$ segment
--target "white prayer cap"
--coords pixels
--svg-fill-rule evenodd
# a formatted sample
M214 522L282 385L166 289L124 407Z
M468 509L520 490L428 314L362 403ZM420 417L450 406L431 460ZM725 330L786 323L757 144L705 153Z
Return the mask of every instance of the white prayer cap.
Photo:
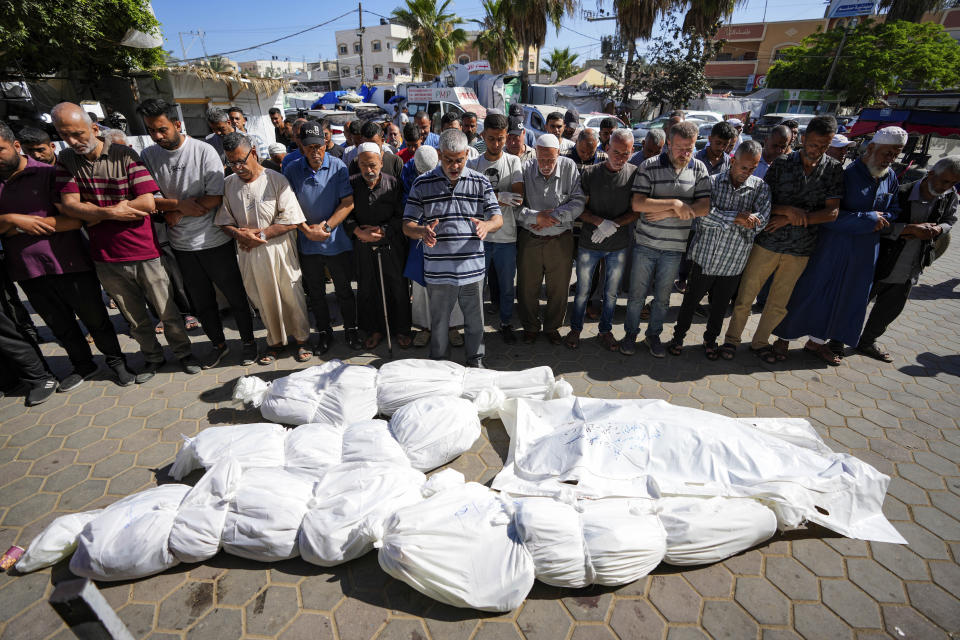
M897 145L902 146L906 144L908 137L908 133L902 128L895 126L889 126L876 131L871 140L871 144L890 145Z
M856 143L851 141L845 136L841 134L835 134L831 141L830 146L836 148L842 148L847 147Z
M370 142L364 142L357 147L357 154L364 153L374 153L378 155L382 154L380 147L376 143Z
M550 133L546 133L539 136L536 142L536 146L546 148L559 149L559 138L555 135Z
M743 123L740 119L736 118L730 118L726 120L726 123L736 128L743 128Z
M422 174L435 168L439 162L439 160L436 148L428 145L421 145L414 154L414 164L418 172Z
M273 143L268 146L268 153L271 155L286 153L287 149L285 145L278 143Z

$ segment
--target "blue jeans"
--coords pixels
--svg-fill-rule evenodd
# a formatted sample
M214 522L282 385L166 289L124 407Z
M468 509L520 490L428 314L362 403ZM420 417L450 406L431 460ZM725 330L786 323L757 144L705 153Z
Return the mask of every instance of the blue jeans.
M576 263L577 286L570 323L571 330L582 331L585 312L588 301L592 278L597 265L603 259L606 274L602 299L602 308L598 330L602 333L611 331L619 288L627 258L628 249L609 252L579 248Z
M675 251L666 251L654 249L641 245L636 245L633 250L632 258L633 262L630 277L630 287L626 318L624 327L627 334L636 335L639 331L640 314L646 297L651 291L654 297L651 307L650 317L645 335L659 337L663 327L663 322L669 307L669 299L684 253Z
M517 248L516 243L503 243L484 241L484 247L486 270L493 263L499 287L499 312L501 326L510 325L512 316L515 298L515 280L517 265Z

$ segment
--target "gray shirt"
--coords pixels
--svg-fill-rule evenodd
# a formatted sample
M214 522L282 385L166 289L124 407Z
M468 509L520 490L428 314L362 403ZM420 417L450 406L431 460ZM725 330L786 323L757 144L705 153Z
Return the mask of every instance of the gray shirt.
M907 224L919 224L929 221L935 205L942 198L957 198L950 190L943 195L928 201L923 200L921 189L922 180L918 180L914 185L909 197L909 211L901 213L901 222L894 223L886 237L897 240ZM918 238L907 238L900 254L889 275L880 282L887 283L903 283L909 280L916 284L922 269L920 259L924 241ZM946 220L953 219L949 216L944 216L944 220L939 223L944 234L949 233L951 226Z
M504 152L496 161L491 162L482 155L468 161L467 166L486 177L496 193L512 191L513 184L523 182L520 159ZM500 243L515 243L517 238L516 227L516 207L505 205L501 203L500 207L503 222L501 228L486 237L486 241Z
M181 200L209 195L222 196L224 192L224 181L223 166L213 146L186 136L182 145L174 151L169 151L157 145L148 146L141 154L141 159L154 178L165 197ZM183 216L176 226L167 226L167 235L172 248L183 251L195 251L217 247L229 242L230 238L217 226L212 223L219 207L214 207L201 217Z
M575 163L568 158L558 157L556 166L550 176L545 176L541 173L536 159L527 162L523 168L524 202L519 211L518 224L532 233L541 236L554 236L572 230L574 221L583 211L586 199L582 191L579 172ZM559 222L545 229L535 231L532 227L537 224L537 212L553 209L551 216Z

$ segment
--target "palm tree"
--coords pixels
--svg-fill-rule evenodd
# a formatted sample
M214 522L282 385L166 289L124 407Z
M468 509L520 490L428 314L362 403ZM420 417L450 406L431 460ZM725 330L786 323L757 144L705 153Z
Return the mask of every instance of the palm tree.
M683 24L684 30L692 32L703 37L709 36L716 26L724 19L730 18L735 8L740 5L745 4L747 0L691 0L689 9L686 14Z
M509 0L483 0L483 6L486 13L482 20L475 19L471 21L483 27L474 40L474 44L479 51L488 61L493 72L499 74L504 73L514 65L520 45L509 26Z
M626 43L628 54L622 83L624 87L630 86L637 39L649 40L652 36L652 32L655 22L664 16L679 3L686 4L684 0L612 0L617 16L618 34L622 42Z
M554 48L551 52L549 58L544 61L545 68L540 71L549 74L555 72L557 80L561 80L572 76L579 72L580 68L576 64L576 60L580 54L571 53L568 47L561 49Z
M878 7L880 11L888 10L886 19L887 23L899 20L914 22L920 22L925 13L942 11L955 4L952 0L881 0Z
M228 66L227 61L223 58L219 56L214 56L207 59L208 67L213 71L217 72L221 72L226 71Z
M465 30L457 26L464 23L463 19L447 11L452 0L445 0L438 8L436 0L406 0L406 8L393 9L392 15L398 23L410 30L410 36L401 40L396 47L399 53L412 52L410 65L413 73L436 76L440 74L445 67L453 62L455 49L467 43L467 35Z
M544 45L549 21L559 33L562 18L565 14L572 15L577 4L576 0L513 0L509 5L509 24L523 51L521 75L522 100L527 102L529 93L529 52L531 47L539 48Z

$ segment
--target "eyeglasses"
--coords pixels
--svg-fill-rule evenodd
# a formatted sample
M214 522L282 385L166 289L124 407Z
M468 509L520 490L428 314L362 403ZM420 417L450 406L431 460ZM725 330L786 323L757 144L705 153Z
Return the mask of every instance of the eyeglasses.
M229 166L236 169L241 168L246 164L247 160L253 151L253 147L250 150L242 160L238 161L228 161L227 164Z

